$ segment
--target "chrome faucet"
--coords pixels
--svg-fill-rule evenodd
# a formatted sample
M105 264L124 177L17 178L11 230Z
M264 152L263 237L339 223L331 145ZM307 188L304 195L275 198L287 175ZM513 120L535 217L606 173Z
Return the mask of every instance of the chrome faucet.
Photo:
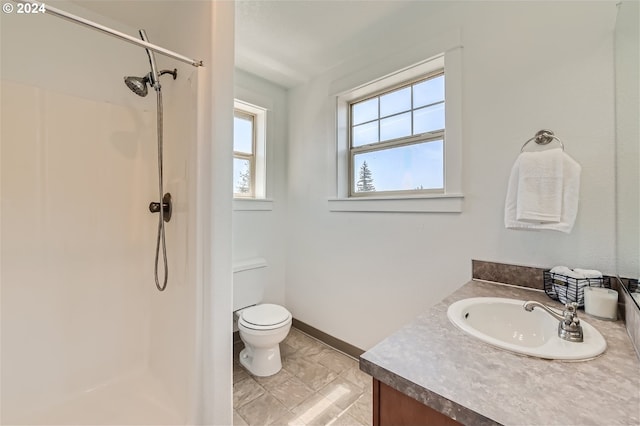
M558 338L572 342L583 342L583 331L577 313L578 304L574 302L565 304L565 309L561 314L541 303L534 301L526 301L523 306L525 310L531 312L536 307L541 308L559 321L558 330Z

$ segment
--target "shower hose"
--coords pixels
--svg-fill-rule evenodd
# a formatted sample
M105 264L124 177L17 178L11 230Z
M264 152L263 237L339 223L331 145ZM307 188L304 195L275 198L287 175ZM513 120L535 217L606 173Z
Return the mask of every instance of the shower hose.
M163 199L164 190L163 189L163 115L162 98L161 89L156 90L157 96L157 130L158 152L158 181L160 206L159 211L159 217L155 255L155 266L154 273L156 286L159 291L164 291L166 287L168 278L168 269L166 249L164 212ZM159 262L159 255L161 245L164 268L164 276L161 284L159 278L158 270Z

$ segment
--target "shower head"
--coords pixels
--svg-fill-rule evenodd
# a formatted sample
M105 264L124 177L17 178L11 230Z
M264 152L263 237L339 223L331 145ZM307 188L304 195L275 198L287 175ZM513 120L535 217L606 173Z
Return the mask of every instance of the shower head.
M144 98L148 94L147 84L150 80L148 75L143 77L128 76L124 78L124 81L127 86L131 90L136 94Z
M144 97L148 94L148 89L147 84L154 86L151 82L151 72L144 77L128 76L124 78L125 83L129 89L139 96ZM177 78L177 69L172 70L163 70L158 73L158 78L164 74L168 74L172 75L174 80Z

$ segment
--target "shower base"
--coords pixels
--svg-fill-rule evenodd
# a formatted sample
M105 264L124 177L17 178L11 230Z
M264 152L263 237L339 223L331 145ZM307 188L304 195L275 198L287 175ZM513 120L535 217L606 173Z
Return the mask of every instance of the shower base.
M48 425L171 425L185 424L185 417L176 410L169 396L163 392L163 385L148 372L127 377L86 391L68 398L64 402L33 412L29 415L19 419L9 419L11 424Z

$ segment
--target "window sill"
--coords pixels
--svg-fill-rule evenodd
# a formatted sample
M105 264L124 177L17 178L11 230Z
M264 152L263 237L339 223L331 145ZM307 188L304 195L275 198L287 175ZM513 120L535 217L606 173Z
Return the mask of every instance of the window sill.
M269 199L243 199L233 198L233 211L273 211L273 200Z
M415 197L375 197L341 198L333 198L328 200L329 207L329 211L340 212L382 212L405 213L458 213L462 212L463 194L440 194L436 195Z

